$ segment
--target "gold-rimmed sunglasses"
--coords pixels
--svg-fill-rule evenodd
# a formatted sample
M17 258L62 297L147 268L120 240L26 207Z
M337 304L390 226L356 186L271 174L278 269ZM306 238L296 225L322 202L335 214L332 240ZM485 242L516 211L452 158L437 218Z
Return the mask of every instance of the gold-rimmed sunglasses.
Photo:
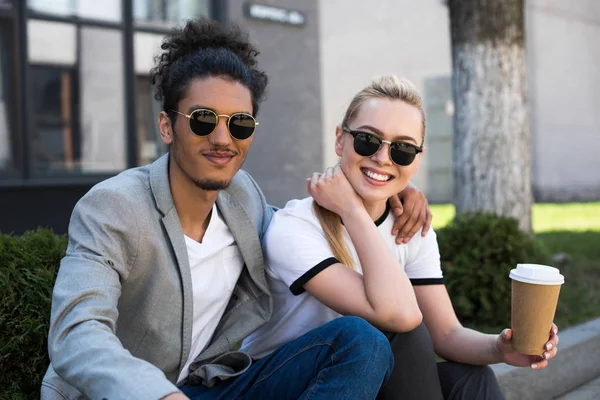
M202 108L193 110L189 115L172 109L169 111L179 114L188 118L191 130L195 135L203 137L210 135L215 129L218 123L219 118L223 117L227 118L227 124L228 130L232 138L239 140L245 140L252 136L258 123L253 116L247 113L235 113L231 115L219 114L209 109Z

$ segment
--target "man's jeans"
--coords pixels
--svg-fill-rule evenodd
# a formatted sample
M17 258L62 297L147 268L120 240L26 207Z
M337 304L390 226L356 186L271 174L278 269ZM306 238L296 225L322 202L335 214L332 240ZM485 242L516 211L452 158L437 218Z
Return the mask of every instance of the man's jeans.
M355 317L341 317L311 331L291 342L284 345L269 355L255 362L248 370L238 377L220 382L211 388L185 385L179 388L192 400L219 399L348 399L366 400L374 399L383 383L387 381L393 367L393 357L388 340L381 332L362 319Z

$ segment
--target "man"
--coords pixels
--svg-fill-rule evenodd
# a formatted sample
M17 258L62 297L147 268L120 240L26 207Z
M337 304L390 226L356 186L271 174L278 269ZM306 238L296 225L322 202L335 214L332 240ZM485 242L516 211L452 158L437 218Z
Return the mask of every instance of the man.
M95 186L75 207L69 227L69 245L54 287L49 344L50 366L42 384L42 399L111 399L316 398L373 399L388 376L393 362L388 342L381 333L361 319L344 316L289 343L258 362L232 348L271 317L271 298L265 279L260 242L273 213L253 179L240 168L248 152L257 123L255 119L268 80L265 74L256 68L256 50L237 28L225 29L207 20L192 21L165 40L159 62L152 72L158 100L163 102L158 124L163 142L171 147L169 153L151 165L128 170ZM412 216L424 214L419 206Z

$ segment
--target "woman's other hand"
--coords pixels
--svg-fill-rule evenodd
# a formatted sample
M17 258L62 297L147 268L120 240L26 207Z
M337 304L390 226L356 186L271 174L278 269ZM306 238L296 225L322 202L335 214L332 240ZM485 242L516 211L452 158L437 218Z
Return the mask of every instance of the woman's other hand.
M548 365L548 361L556 356L557 352L557 346L559 342L559 338L557 334L558 330L557 325L553 324L552 325L548 342L544 345L545 352L539 356L535 355L528 355L516 352L512 348L512 329L505 329L498 337L496 343L496 348L505 363L515 366L524 367L528 366L536 371L544 368Z

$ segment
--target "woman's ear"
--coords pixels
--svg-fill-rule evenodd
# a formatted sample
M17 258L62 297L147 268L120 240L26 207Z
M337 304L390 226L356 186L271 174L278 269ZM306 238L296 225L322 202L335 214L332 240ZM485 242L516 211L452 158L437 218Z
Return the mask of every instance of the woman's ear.
M335 143L335 151L337 156L341 158L343 151L343 144L344 146L343 140L343 136L344 132L341 126L337 126L335 132L336 136Z
M158 126L160 134L161 139L164 144L169 145L173 142L173 131L170 119L168 115L165 111L161 111L158 117Z

